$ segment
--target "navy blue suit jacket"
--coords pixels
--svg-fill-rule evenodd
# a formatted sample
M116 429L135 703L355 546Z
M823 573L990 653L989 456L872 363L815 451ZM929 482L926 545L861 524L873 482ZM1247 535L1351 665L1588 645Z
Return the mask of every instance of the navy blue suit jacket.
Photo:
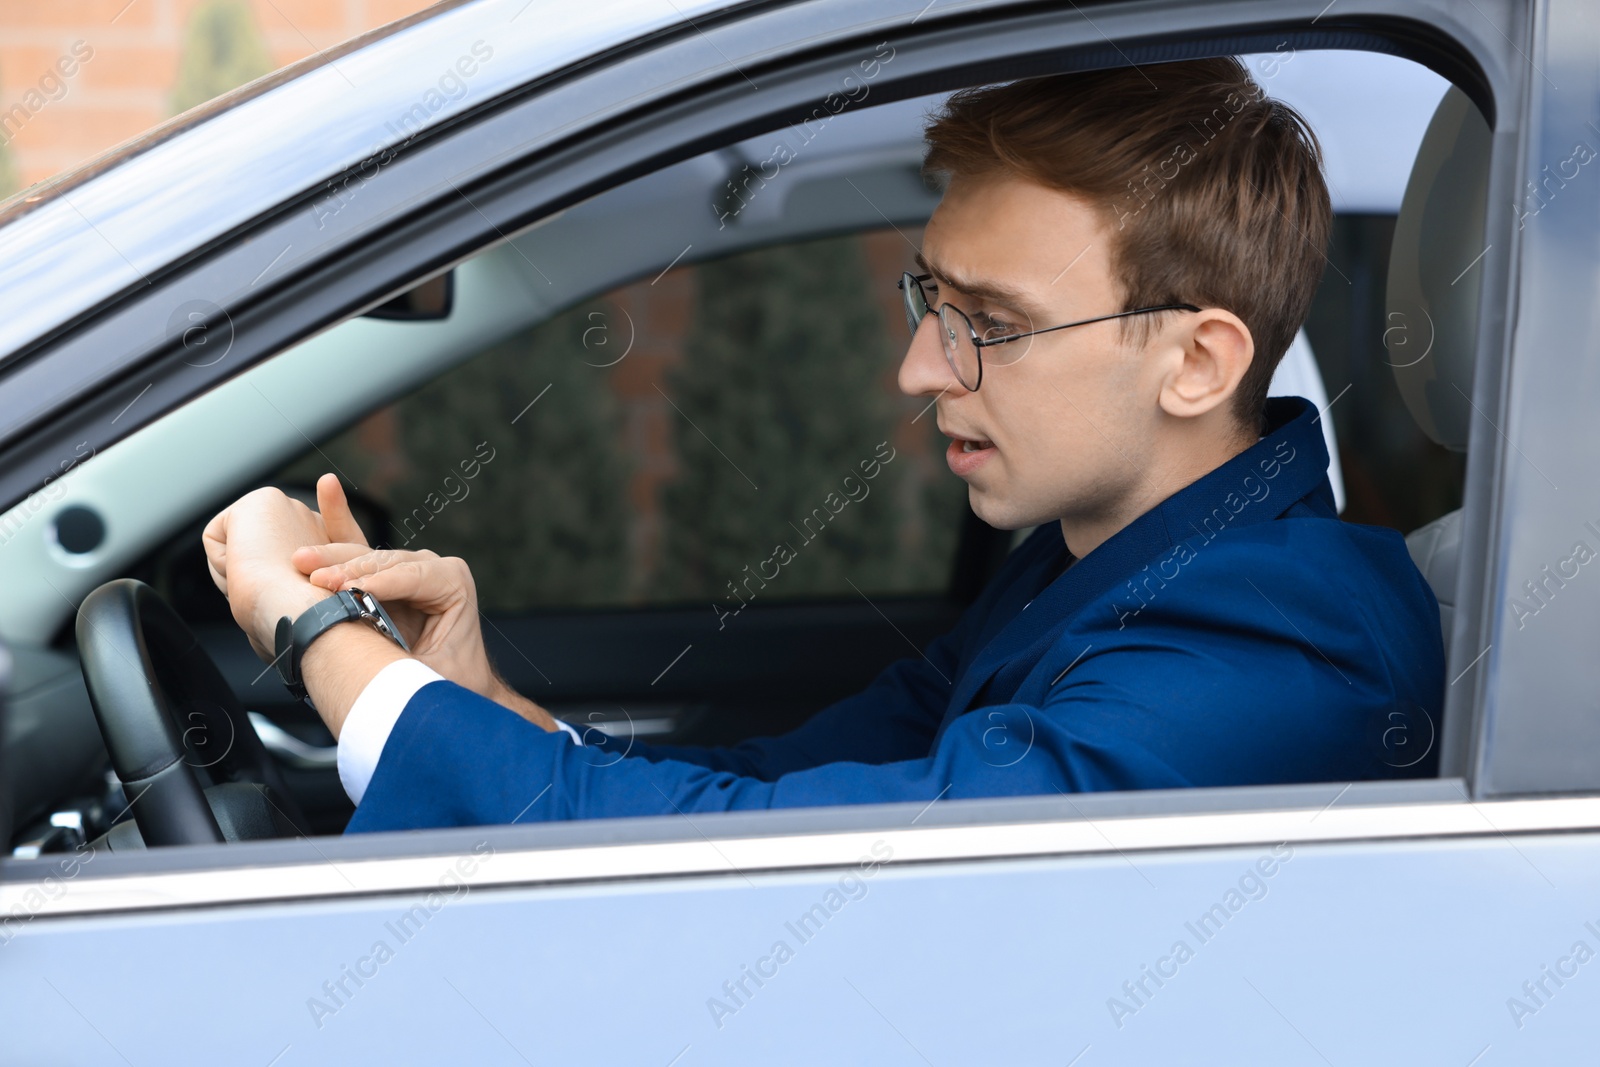
M1327 453L1309 401L1287 397L1268 402L1268 436L1227 463L1178 492L1074 563L1055 522L1042 527L1017 548L954 629L787 735L716 749L608 741L592 730L585 748L451 682L429 683L404 708L347 832L547 820L1086 791L1368 779L1435 774L1434 729L1440 721L1444 665L1437 602L1395 531L1339 521L1326 475Z

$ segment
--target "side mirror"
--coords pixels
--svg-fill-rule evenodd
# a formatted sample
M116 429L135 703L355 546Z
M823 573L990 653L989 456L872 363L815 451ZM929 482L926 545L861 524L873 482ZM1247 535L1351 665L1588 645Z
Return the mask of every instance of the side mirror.
M453 271L448 271L421 284L366 312L364 316L381 319L408 321L435 321L448 319L453 307Z

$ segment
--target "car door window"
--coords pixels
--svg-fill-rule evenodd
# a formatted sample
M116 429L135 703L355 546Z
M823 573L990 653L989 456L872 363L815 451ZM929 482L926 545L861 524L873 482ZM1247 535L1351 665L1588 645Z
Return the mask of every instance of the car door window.
M276 482L305 485L330 468L388 513L384 530L367 531L375 542L460 556L473 565L484 610L504 612L689 602L766 603L863 594L936 594L948 587L965 489L944 470L934 417L895 388L895 373L906 342L904 316L891 280L909 265L917 235L890 229L773 246L673 269L606 293L497 343L413 393L310 449L278 473Z

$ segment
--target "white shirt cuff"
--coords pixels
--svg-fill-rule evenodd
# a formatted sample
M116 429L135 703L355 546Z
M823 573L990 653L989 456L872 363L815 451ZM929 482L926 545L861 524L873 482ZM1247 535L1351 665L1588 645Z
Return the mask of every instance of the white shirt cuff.
M404 709L419 690L432 682L444 680L442 676L418 660L408 658L392 662L380 670L364 688L353 704L344 722L337 746L337 765L341 784L353 803L359 805L377 766L387 740ZM582 744L579 732L569 724L556 719L558 726L570 736L574 744Z

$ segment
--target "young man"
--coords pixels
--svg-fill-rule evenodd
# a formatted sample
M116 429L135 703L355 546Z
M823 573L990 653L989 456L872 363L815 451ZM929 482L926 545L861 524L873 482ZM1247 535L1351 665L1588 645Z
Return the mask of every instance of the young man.
M1315 140L1291 109L1267 99L1234 59L1043 78L956 94L927 128L927 167L947 188L925 232L918 273L901 279L914 335L899 374L901 389L935 403L952 470L967 482L974 512L1003 530L1037 526L953 630L788 735L716 750L647 745L563 735L550 715L496 678L482 647L472 578L463 561L367 548L333 475L319 482L320 515L269 489L249 494L211 521L204 538L214 577L264 660L274 658L274 627L342 589L361 587L393 610L411 653L364 625L327 624L308 646L286 652L338 742L341 776L358 807L350 831L644 814L1103 790L1354 779L1433 773L1434 761L1391 756L1394 725L1439 720L1444 665L1436 602L1395 531L1344 524L1335 517L1317 411L1304 399L1265 399L1273 371L1306 313L1321 271L1331 212Z

